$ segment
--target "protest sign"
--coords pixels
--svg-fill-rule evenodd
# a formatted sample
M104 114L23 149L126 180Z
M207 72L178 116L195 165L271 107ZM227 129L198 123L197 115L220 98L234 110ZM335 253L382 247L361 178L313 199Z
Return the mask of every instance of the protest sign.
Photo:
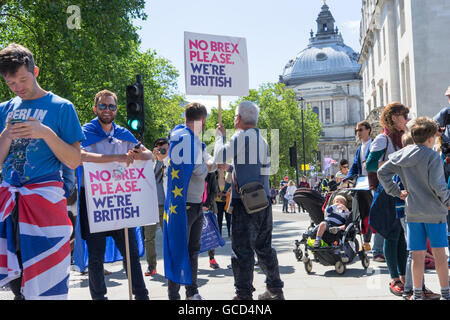
M212 95L247 96L249 91L248 64L247 57L246 38L213 35L185 32L184 44L185 50L185 70L186 94L191 95Z
M136 161L128 167L123 163L118 162L102 163L98 163L84 162L84 182L86 193L86 199L88 214L89 228L92 233L129 228L152 224L159 223L158 203L155 179L153 169L153 161Z

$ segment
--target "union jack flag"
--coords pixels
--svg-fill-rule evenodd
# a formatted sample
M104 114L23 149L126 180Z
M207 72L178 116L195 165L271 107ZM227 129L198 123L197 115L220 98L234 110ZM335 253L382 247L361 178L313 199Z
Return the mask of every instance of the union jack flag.
M72 232L72 225L68 217L62 182L58 181L47 181L29 184L22 187L14 187L5 182L0 185L0 287L19 277L21 272L17 255L11 214L16 204L16 192L20 195L18 200L19 216L20 244L21 261L23 269L21 292L27 300L38 299L66 299L68 292L68 282L70 270L70 236Z

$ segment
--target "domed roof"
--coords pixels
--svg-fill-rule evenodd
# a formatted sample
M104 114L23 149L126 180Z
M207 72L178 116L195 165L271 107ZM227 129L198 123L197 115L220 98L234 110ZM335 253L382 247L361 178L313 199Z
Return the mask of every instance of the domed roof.
M354 52L352 48L344 44L341 34L338 31L338 27L334 28L334 19L328 9L328 7L325 3L317 20L318 30L315 37L312 31L310 41L308 47L297 54L295 58L290 60L285 66L283 73L280 77L280 81L288 85L298 84L325 79L329 81L336 80L359 79L359 74L360 66L358 63L358 54Z

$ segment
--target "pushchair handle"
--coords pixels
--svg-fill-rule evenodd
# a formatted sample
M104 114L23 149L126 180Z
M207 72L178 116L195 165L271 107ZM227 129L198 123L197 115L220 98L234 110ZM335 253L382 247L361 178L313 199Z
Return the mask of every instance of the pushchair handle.
M347 181L356 179L358 176L358 174L355 174L351 175L352 176L346 178L342 180L342 184L343 182L347 182Z

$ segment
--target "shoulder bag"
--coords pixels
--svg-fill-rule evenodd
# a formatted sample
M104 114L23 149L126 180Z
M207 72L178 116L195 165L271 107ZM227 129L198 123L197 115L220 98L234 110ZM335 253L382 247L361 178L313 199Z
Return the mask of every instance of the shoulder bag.
M234 169L233 173L234 179L234 183L235 187L246 210L247 214L252 214L263 210L269 206L268 198L263 185L258 181L248 183L239 188L238 186L236 174Z

